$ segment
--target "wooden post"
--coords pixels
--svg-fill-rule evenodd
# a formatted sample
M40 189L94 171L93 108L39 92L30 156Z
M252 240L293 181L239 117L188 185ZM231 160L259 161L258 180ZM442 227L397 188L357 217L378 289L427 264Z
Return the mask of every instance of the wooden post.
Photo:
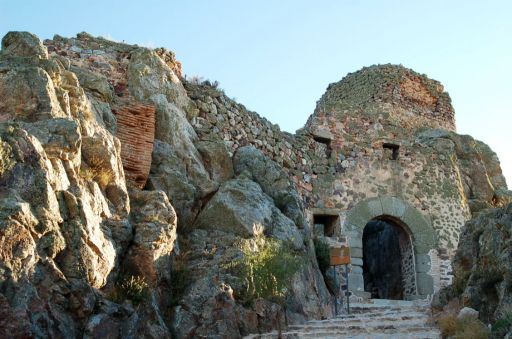
M347 247L342 247L340 248L330 248L330 265L334 267L334 281L335 285L338 285L337 278L337 266L341 265L345 265L345 275L347 287L347 309L350 313L349 307L348 294L348 264L350 264L350 249ZM335 304L335 315L338 316L338 309L337 304L339 293L340 287L334 292Z
M334 296L335 312L335 316L339 315L338 314L338 307L337 303L338 299L338 292L336 289ZM338 285L337 278L337 266L334 266L334 281L336 287Z
M346 284L347 288L346 289L346 296L347 310L347 314L350 314L350 304L349 300L350 294L349 288L348 271L348 264L345 264L345 272Z

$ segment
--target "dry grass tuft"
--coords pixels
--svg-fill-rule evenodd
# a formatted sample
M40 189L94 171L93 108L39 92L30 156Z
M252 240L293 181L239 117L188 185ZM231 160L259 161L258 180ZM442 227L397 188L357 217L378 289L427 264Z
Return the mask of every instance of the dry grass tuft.
M443 338L466 339L485 339L490 337L490 332L486 325L479 320L474 318L470 318L458 319L455 315L451 314L438 318L437 323L441 331Z
M87 164L82 163L80 170L80 175L84 180L89 181L96 181L103 190L113 179L114 175L112 170L109 165L103 159L94 156L87 160Z

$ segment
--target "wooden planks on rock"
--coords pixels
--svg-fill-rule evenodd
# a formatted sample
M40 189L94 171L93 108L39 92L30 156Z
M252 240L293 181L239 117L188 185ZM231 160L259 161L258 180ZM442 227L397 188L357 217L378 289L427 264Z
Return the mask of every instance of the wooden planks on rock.
M150 171L155 131L155 106L137 101L132 96L124 96L126 97L117 98L112 106L112 110L117 119L117 136L121 142L121 157L127 181L132 184L140 188L143 188L147 180Z

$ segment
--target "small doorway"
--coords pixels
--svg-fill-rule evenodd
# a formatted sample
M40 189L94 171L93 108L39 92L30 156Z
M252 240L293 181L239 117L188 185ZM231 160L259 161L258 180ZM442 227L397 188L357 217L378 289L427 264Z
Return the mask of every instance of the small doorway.
M364 291L371 293L371 298L378 299L384 299L401 300L406 299L407 296L416 294L414 258L411 239L408 233L402 225L397 221L390 217L383 216L371 220L366 225L363 232L363 269Z

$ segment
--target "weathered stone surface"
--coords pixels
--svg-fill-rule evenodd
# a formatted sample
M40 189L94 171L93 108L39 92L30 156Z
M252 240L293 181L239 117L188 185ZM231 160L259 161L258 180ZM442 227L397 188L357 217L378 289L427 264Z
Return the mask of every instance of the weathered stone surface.
M194 181L188 176L187 167L185 163L180 159L173 148L167 143L155 139L152 157L152 163L147 186L147 188L164 191L167 195L175 208L178 215L178 222L181 227L185 228L193 221L199 210L200 204L197 202L202 195L198 187L194 186Z
M486 322L493 322L503 317L512 308L512 263L510 259L512 255L512 247L510 241L512 233L512 203L502 208L492 209L482 212L475 218L468 222L462 230L458 249L453 261L454 275L453 285L441 291L436 302L436 306L442 306L450 299L456 297L460 299L463 304L478 311L480 319Z
M223 141L198 141L195 145L201 156L206 169L208 170L211 179L216 183L221 184L234 176L233 164L227 148Z
M2 51L0 55L2 57L33 57L41 59L48 59L48 55L46 47L42 43L37 36L28 32L9 32L3 37L2 42Z
M10 324L0 328L10 330L9 336L47 338L60 337L71 338L92 335L120 337L138 337L142 334L157 338L170 336L161 316L162 312L157 304L167 305L163 288L135 312L116 312L111 322L95 306L106 300L98 290L115 282L123 264L119 258L129 250L144 249L140 259L151 256L150 265L143 268L154 268L164 282L168 266L165 262L174 248L176 220L172 207L161 192L147 192L144 198L134 197L137 212L129 219L130 206L120 154L121 144L105 127L103 117L97 114L74 73L64 70L62 61L49 60L38 48L42 46L38 40L35 44L25 36L17 37L22 40L4 43L1 59L0 110L0 206L0 306L2 318ZM83 329L89 325L96 330L88 334ZM104 102L106 111L110 110L109 104ZM105 332L106 325L113 328ZM119 336L115 332L119 324Z
M73 73L75 73L81 86L99 99L105 102L112 102L114 95L114 91L112 87L109 83L107 78L103 75L75 66L71 66L70 69Z
M51 79L47 72L40 68L34 67L22 68L24 67L17 67L5 72L0 73L0 96L2 99L0 102L0 121L27 121L31 122L51 118L67 117L62 110L60 105Z
M6 298L0 293L0 336L4 338L22 339L23 338L31 338L33 335L30 328L30 323L27 315L22 312L16 312L9 304Z
M157 305L154 295L151 295L148 302L140 305L135 309L129 304L118 305L107 300L103 300L98 302L99 313L93 315L88 319L84 329L84 333L83 337L91 339L96 338L151 338L155 339L160 338L171 338L171 335L161 316L162 312Z
M215 229L222 230L226 232L232 232L237 235L245 238L263 234L263 232L271 226L272 222L272 209L273 203L271 199L263 193L259 185L249 179L243 178L237 178L229 181L223 184L218 191L199 214L194 226L195 227L214 230Z
M240 337L247 334L275 329L284 318L284 308L267 300L257 300L250 306L241 303L242 284L225 267L241 256L240 241L254 242L255 233L291 244L291 251L304 259L302 268L291 280L286 299L286 317L291 324L333 315L331 300L315 261L310 224L317 212L332 210L336 232L331 242L353 248L352 271L349 278L359 296L364 296L362 236L364 226L371 218L392 217L408 234L416 251L409 262L415 269L419 293L424 297L451 280L450 262L462 223L487 207L504 205L511 200L495 154L483 143L454 133L453 107L440 84L401 66L385 65L368 67L329 87L304 129L292 136L229 98L211 82L181 79L181 69L173 54L163 49L152 50L93 37L85 32L69 39L57 36L44 42L50 54L34 35L13 32L4 39L0 60L0 309L9 321L13 335L43 337L170 337L168 325L177 337ZM149 284L146 297L137 307L125 300L122 305L106 300L124 276L141 275ZM177 274L172 260L176 260L192 273L181 295L176 297L172 282L186 277ZM126 177L131 177L130 168L137 168L136 183L147 191L126 191ZM124 111L144 113L143 118L122 120ZM154 116L156 141L152 145L151 126L143 125ZM499 296L510 294L498 282ZM130 140L142 149L130 150ZM139 132L128 129L135 121ZM126 167L126 151L132 163ZM176 222L180 224L179 247Z
M295 187L284 170L276 163L267 157L260 151L253 147L247 146L239 149L234 156L234 165L236 173L238 174L244 171L251 173L252 177L262 188L264 192L273 198L276 205L287 216L296 223L297 227L303 227L305 222L303 212L303 206L302 201L297 192Z
M133 230L134 234L131 245L129 249L124 262L125 270L129 275L145 277L146 282L156 287L158 283L165 285L169 281L170 265L170 256L173 251L176 239L177 219L173 208L164 192L158 191L146 191L132 190L130 196L132 211L131 216L133 223Z
M160 58L156 52L146 48L140 48L131 53L130 63L128 69L129 90L132 95L139 100L147 100L155 94L160 94L164 95L168 102L173 103L180 109L185 109L190 104L189 99L184 88L179 79L170 67Z

